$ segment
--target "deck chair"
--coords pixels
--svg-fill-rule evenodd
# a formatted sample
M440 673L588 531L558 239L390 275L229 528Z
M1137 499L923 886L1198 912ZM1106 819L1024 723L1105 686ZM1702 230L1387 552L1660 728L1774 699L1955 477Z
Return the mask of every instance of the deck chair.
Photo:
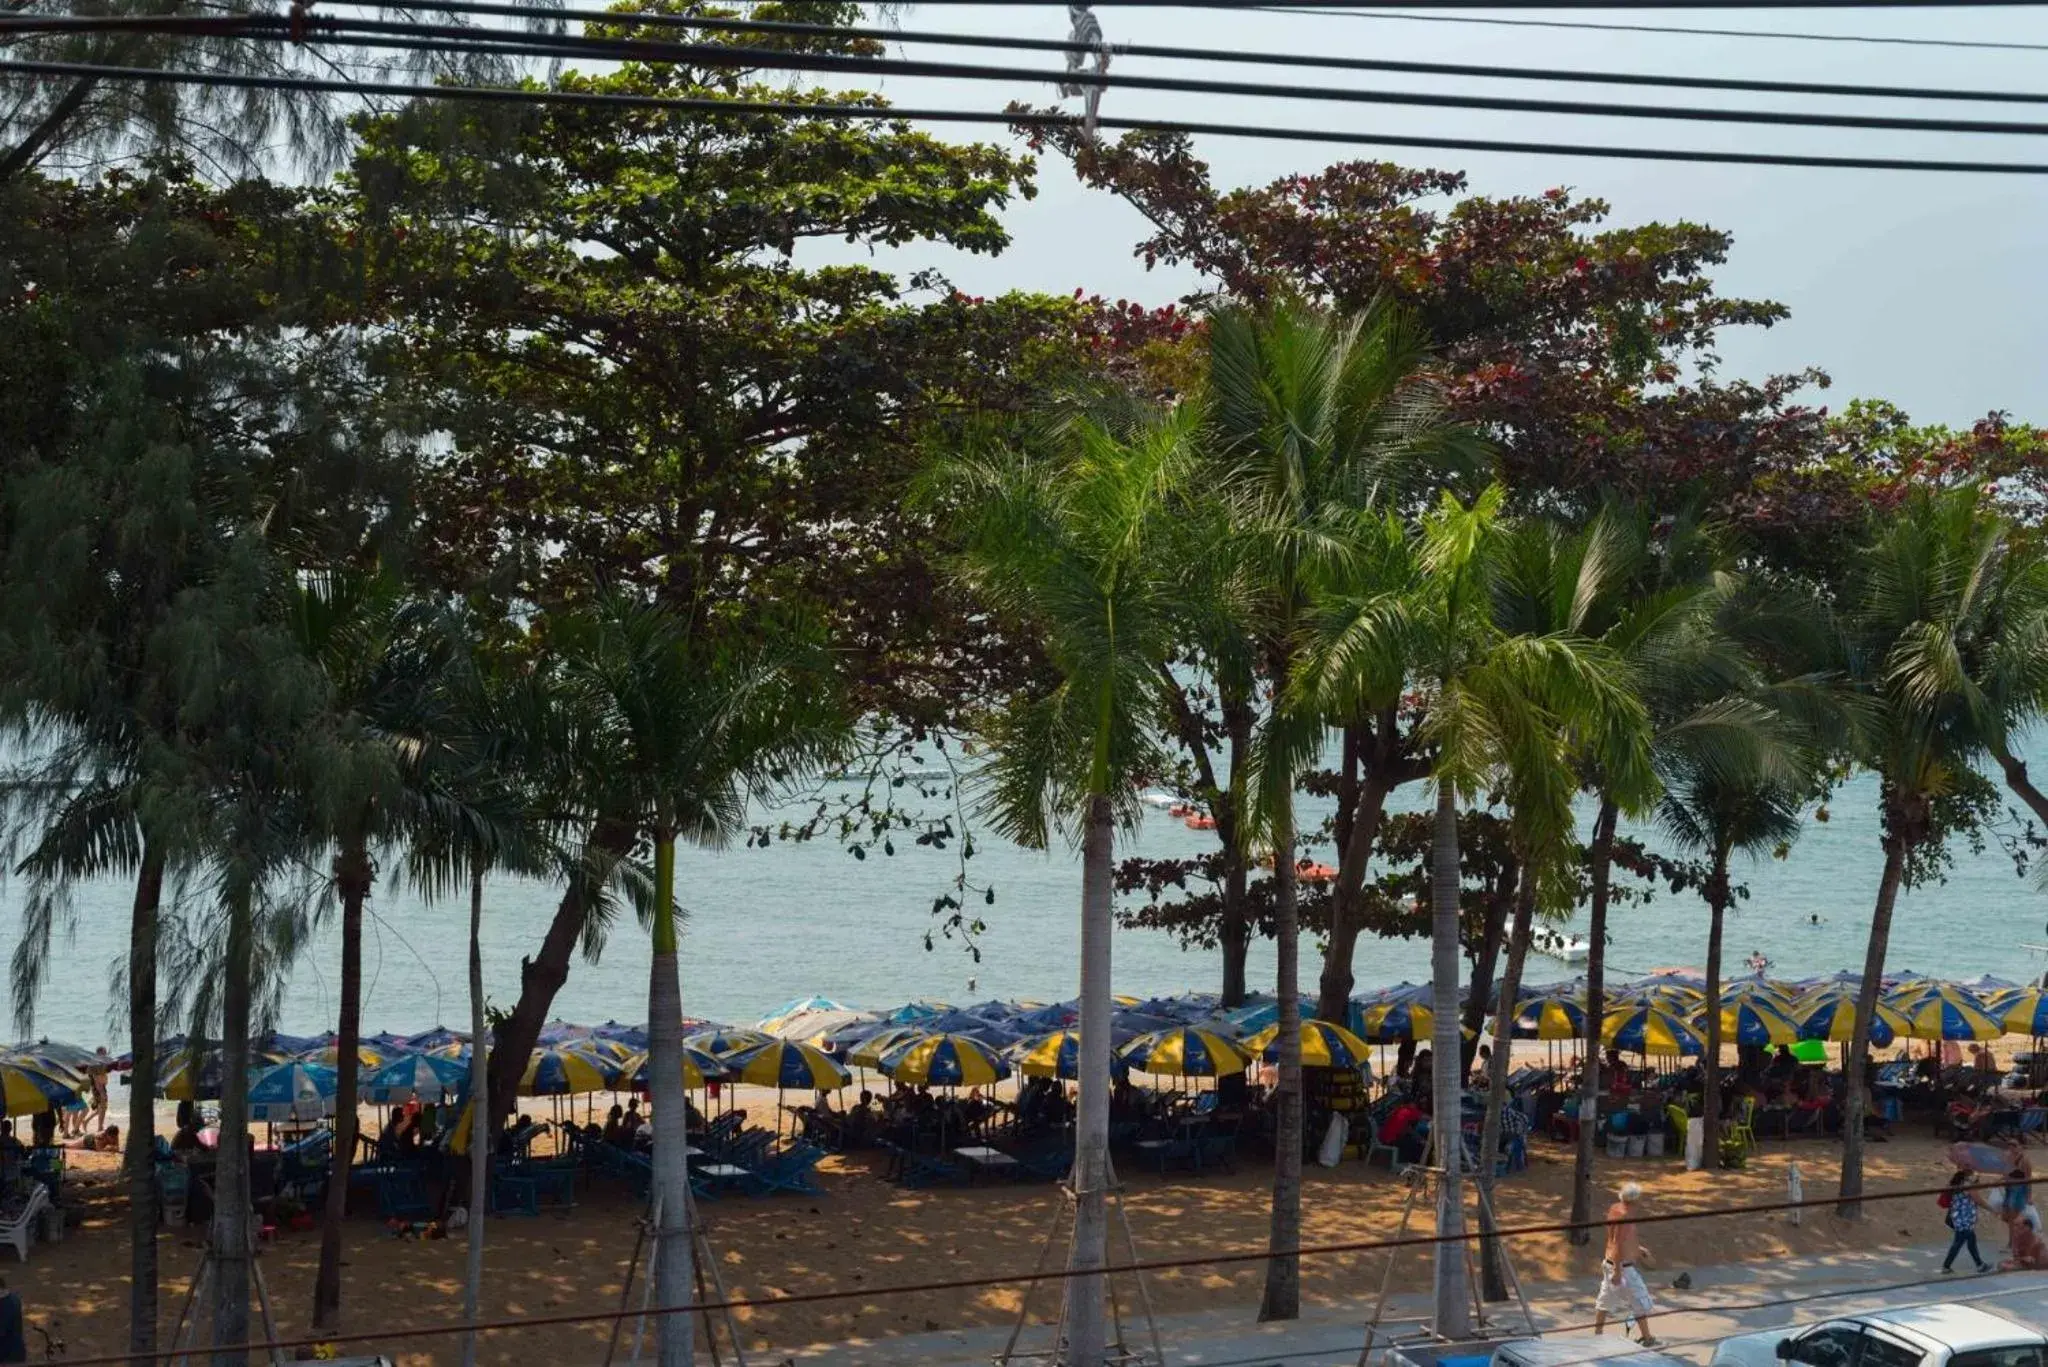
M970 1174L965 1166L940 1156L927 1156L904 1150L904 1168L898 1179L905 1187L918 1188L942 1184L965 1184Z
M1069 1174L1073 1161L1073 1149L1062 1142L1035 1150L1016 1154L1022 1175L1044 1181L1063 1181Z
M1755 1096L1744 1096L1736 1114L1727 1127L1725 1137L1740 1143L1745 1155L1754 1152L1759 1146L1755 1125L1757 1104Z
M35 1234L37 1220L50 1204L49 1192L42 1184L36 1183L29 1186L27 1199L19 1212L9 1218L0 1219L0 1243L9 1244L16 1249L19 1261L26 1262L29 1246Z
M537 1217L539 1212L536 1184L530 1177L498 1172L493 1176L491 1184L491 1208L494 1213L502 1215L514 1214Z
M421 1176L415 1171L389 1171L379 1175L377 1182L378 1214L382 1219L419 1220L432 1219L433 1213Z
M822 1195L823 1191L814 1180L813 1172L825 1155L825 1150L807 1141L801 1141L780 1152L773 1154L751 1171L750 1176L740 1184L750 1195L767 1196L781 1191L809 1195Z
M1210 1166L1221 1166L1227 1173L1235 1174L1235 1160L1238 1143L1238 1124L1233 1122L1226 1124L1212 1124L1196 1136L1194 1143L1194 1167L1198 1172L1207 1170Z

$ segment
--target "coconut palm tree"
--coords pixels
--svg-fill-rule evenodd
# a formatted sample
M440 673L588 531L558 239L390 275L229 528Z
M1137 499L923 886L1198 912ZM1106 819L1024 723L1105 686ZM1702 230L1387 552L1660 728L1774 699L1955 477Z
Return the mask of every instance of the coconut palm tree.
M954 569L1004 629L1027 633L1051 665L1048 686L1014 700L983 727L993 757L978 778L981 804L1003 833L1028 847L1044 848L1058 831L1078 836L1082 855L1079 1097L1074 1158L1075 1225L1065 1292L1066 1362L1072 1367L1100 1367L1107 1349L1106 1280L1093 1272L1107 1263L1107 1218L1113 848L1116 830L1136 821L1136 793L1169 767L1158 733L1182 603L1176 568L1159 552L1171 542L1176 511L1184 506L1200 413L1187 407L1116 431L1089 417L1059 423L1024 446L947 460L929 476L924 495L950 511L962 548Z
M1897 893L1930 873L1948 836L1976 821L1995 804L1995 791L1973 766L2008 741L2018 689L1985 690L1980 680L2018 677L2029 667L2005 662L2039 646L2047 566L2037 549L1989 506L1974 485L1943 492L1915 491L1883 522L1859 560L1843 614L1843 668L1859 706L1853 748L1859 763L1879 776L1883 870L1871 922L1854 1032L1845 1061L1841 1214L1860 1215L1868 1028L1879 995Z
M809 632L792 623L761 645L725 646L702 639L672 612L609 594L588 615L556 623L555 641L564 655L564 686L592 736L590 781L638 811L654 845L649 1015L656 1221L654 1292L659 1305L684 1305L692 1298L692 1257L688 1218L675 865L678 840L718 849L745 827L750 802L829 767L843 747L847 732L823 651ZM694 1323L689 1315L671 1313L659 1319L659 1360L667 1367L684 1367L691 1360Z
M1205 433L1217 485L1231 504L1230 536L1238 570L1248 653L1274 698L1253 753L1255 819L1241 835L1261 840L1273 850L1279 1022L1274 1192L1262 1320L1298 1316L1303 1105L1300 1066L1299 923L1296 891L1294 781L1320 754L1326 719L1319 707L1329 690L1299 686L1318 593L1353 591L1384 538L1384 510L1417 488L1435 484L1474 449L1467 432L1449 421L1441 378L1429 363L1424 336L1397 310L1382 307L1345 317L1289 301L1261 311L1229 307L1209 319Z

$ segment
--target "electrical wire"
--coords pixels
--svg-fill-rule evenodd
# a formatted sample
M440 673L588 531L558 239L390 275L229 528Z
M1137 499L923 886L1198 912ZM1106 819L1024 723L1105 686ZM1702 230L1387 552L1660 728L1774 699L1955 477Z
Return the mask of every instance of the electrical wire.
M0 62L0 70L20 74L352 95L649 110L731 117L752 115L913 123L972 124L1044 129L1080 127L1073 116L1032 111L991 111L653 96L599 91L362 81L11 59ZM1201 136L1242 137L1273 141L1707 164L2036 176L2048 174L2048 163L1794 154L1462 138L1216 122L1102 117L1093 121L1097 128Z
M623 1319L776 1307L873 1297L977 1289L1092 1276L1269 1261L1273 1257L1301 1257L1380 1251L1603 1229L1605 1220L1514 1226L1491 1231L1469 1230L1455 1234L1416 1234L1390 1238L1301 1246L1276 1254L1268 1249L1230 1251L1175 1258L1138 1260L1086 1270L1063 1268L862 1288L797 1293L761 1299L731 1296L676 1305L564 1314L316 1336L303 1339L245 1343L217 1351L232 1352L406 1340L467 1332L491 1332L619 1321ZM1647 1225L1841 1206L1838 1196L1635 1216L1634 1224ZM1938 1195L1950 1190L1944 1186L1862 1194L1857 1201L1873 1203ZM70 1360L74 1367L91 1367L124 1362L143 1355L133 1354ZM1979 1190L2001 1190L2015 1182L1979 1183ZM1858 1293L1867 1287L1842 1292L1818 1293L1805 1299ZM156 1351L156 1359L175 1357L188 1350ZM1928 1283L1906 1282L1901 1289Z
M288 41L367 34L498 45L481 50L685 63L721 68L794 70L805 72L1032 83L1241 97L1608 118L1925 133L2036 136L2048 135L2048 123L2007 120L1928 118L1886 115L1631 104L1212 80L1184 77L1041 70L970 63L880 58L854 54L663 42L649 39L491 32L468 26L321 17L293 28L283 16L265 16L245 31L251 37Z
M1293 5L1261 5L1266 12L1379 21L1484 25L1582 31L1706 37L1725 37L1997 51L2048 52L2048 43L2027 43L1991 40L1944 39L1913 36L1826 33L1531 19L1473 15L1416 14L1338 9L1307 8Z

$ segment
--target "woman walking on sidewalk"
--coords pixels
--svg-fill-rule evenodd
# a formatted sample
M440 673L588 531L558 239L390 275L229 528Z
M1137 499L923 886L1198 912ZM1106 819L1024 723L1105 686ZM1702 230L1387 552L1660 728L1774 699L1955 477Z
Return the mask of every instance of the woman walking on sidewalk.
M1949 1188L1943 1199L1947 1202L1946 1223L1953 1232L1952 1241L1941 1270L1945 1274L1952 1272L1957 1255L1967 1248L1978 1272L1988 1271L1988 1266L1980 1255L1976 1233L1979 1209L1970 1186L1970 1173L1959 1169L1950 1179Z

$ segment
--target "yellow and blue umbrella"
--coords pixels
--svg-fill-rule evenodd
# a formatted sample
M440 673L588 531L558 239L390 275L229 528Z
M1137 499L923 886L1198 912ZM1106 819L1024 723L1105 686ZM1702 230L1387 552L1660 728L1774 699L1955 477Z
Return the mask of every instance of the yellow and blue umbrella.
M357 1052L359 1067L364 1070L374 1070L391 1061L394 1056L375 1046L367 1043L358 1043ZM297 1056L298 1061L314 1064L329 1069L337 1068L338 1046L332 1042L321 1048L307 1051Z
M897 1084L939 1086L986 1086L1010 1076L1010 1066L994 1049L969 1035L935 1034L907 1043L883 1058L880 1069Z
M741 1028L715 1028L702 1031L685 1037L684 1043L721 1059L759 1048L776 1040L760 1030Z
M337 1086L335 1070L319 1064L294 1059L270 1067L253 1075L247 1090L248 1113L253 1119L272 1123L316 1119L332 1112Z
M1638 1053L1671 1055L1704 1053L1704 1044L1691 1025L1678 1014L1655 1004L1640 1003L1625 1006L1604 1016L1602 1027L1602 1040L1611 1047Z
M1301 1022L1301 1062L1305 1066L1356 1070L1368 1061L1371 1044L1346 1028L1324 1020L1309 1018ZM1244 1042L1242 1048L1255 1055L1262 1055L1270 1063L1278 1059L1279 1025L1275 1023L1258 1032Z
M642 1052L620 1041L606 1037L592 1036L566 1042L560 1047L589 1055L607 1068L618 1069Z
M1926 985L1903 1006L1893 1003L1907 1021L1907 1033L1914 1038L1928 1040L1989 1040L2006 1032L1974 995L1946 983Z
M2048 1035L2048 991L2038 987L2014 988L1999 994L1994 1009L1997 1018L2008 1032L2040 1038Z
M773 1040L747 1052L721 1058L734 1080L751 1085L808 1090L832 1090L848 1085L852 1080L850 1072L827 1054L807 1043Z
M1810 995L1797 1006L1794 1016L1802 1039L1847 1044L1853 1037L1856 1019L1857 1000L1853 991L1828 989ZM1869 1028L1870 1043L1877 1047L1888 1047L1897 1036L1910 1033L1909 1023L1902 1014L1879 1000Z
M847 1054L846 1063L863 1068L879 1067L884 1057L906 1044L927 1036L930 1032L915 1024L903 1024L886 1028L857 1043Z
M1406 985L1361 1004L1358 1035L1373 1041L1391 1041L1403 1039L1428 1039L1434 1032L1434 1015L1430 1002L1430 989L1425 986Z
M1520 1037L1554 1041L1584 1038L1587 1009L1582 998L1555 992L1547 992L1533 996L1525 996L1517 1003L1514 1034Z
M376 1104L393 1105L415 1100L430 1104L453 1099L468 1082L468 1062L420 1053L401 1055L364 1077L362 1091L365 1099Z
M1078 1053L1080 1044L1080 1035L1077 1029L1060 1029L1022 1043L1014 1047L1013 1054L1019 1071L1028 1076L1076 1080L1079 1075Z
M683 1077L685 1089L703 1089L710 1081L724 1081L729 1075L728 1064L715 1056L686 1044L683 1048ZM635 1090L646 1090L650 1084L650 1053L642 1052L630 1056L621 1066L621 1078Z
M1722 1043L1746 1046L1769 1045L1791 1045L1799 1040L1799 1026L1779 1008L1769 1004L1760 996L1733 1001L1725 1000L1720 1010L1720 1034ZM1703 1008L1690 1019L1692 1027L1704 1041L1707 1033L1707 1013Z
M1721 1001L1724 1008L1740 1004L1759 1003L1776 1010L1782 1015L1792 1016L1797 994L1781 984L1755 979L1743 979L1722 985Z
M588 1053L563 1047L535 1049L529 1058L517 1088L518 1094L529 1096L562 1096L609 1090L615 1086L618 1075L617 1070L602 1064Z
M180 1049L161 1062L166 1065L160 1075L157 1095L170 1100L209 1100L219 1098L225 1059L218 1048L195 1051ZM252 1049L249 1058L249 1065L252 1070L288 1061L283 1057Z
M0 1061L0 1113L10 1116L41 1113L45 1110L71 1105L81 1099L77 1088L31 1061L17 1057Z
M1252 1058L1237 1045L1218 1033L1197 1027L1176 1027L1139 1036L1124 1046L1118 1055L1127 1067L1154 1074L1172 1076L1220 1077L1244 1072Z

